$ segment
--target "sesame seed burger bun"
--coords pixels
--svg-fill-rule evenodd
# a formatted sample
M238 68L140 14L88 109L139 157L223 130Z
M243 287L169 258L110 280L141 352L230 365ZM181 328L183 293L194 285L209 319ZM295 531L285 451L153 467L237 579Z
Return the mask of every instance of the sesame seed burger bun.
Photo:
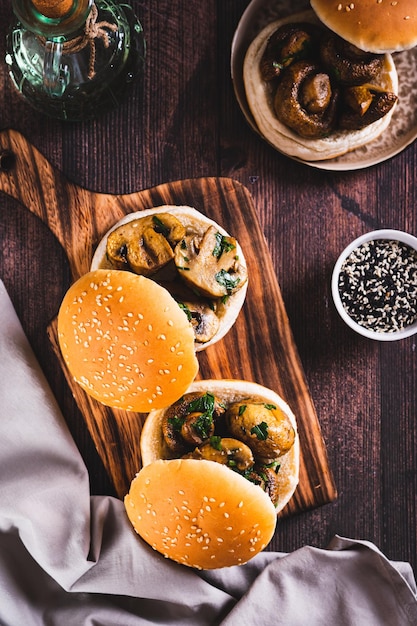
M320 23L313 11L304 11L275 21L266 26L255 38L249 46L245 56L243 68L243 77L247 101L257 127L261 135L275 148L286 155L306 161L317 161L335 158L369 143L380 135L389 126L395 106L383 117L359 130L338 130L333 132L327 137L312 139L302 137L278 120L274 111L273 102L273 93L261 75L260 65L266 46L271 35L281 26L288 23L303 22ZM384 67L378 79L378 84L381 89L398 94L398 77L394 62L390 54L386 54L384 58Z
M260 488L226 467L212 461L187 459L158 460L144 467L136 476L124 501L128 516L136 532L151 546L166 557L184 565L199 569L211 569L243 564L267 546L273 536L276 524L276 513L271 500Z
M113 270L95 270L84 275L71 286L65 295L58 314L58 340L63 357L74 380L89 394L97 400L108 406L140 412L147 412L154 408L161 408L174 402L183 394L198 372L198 362L195 355L193 330L185 314L166 290L151 280L128 272Z
M417 5L415 0L356 0L352 2L341 2L337 0L311 0L310 4L323 24L347 41L365 51L379 54L396 52L412 48L417 44Z
M296 419L288 404L274 391L266 387L250 381L225 379L221 380L203 380L193 381L186 393L199 392L204 393L208 392L214 395L225 404L229 404L249 399L254 402L263 402L275 405L288 417L296 433L294 444L288 452L280 457L280 468L278 474L279 486L279 498L278 505L274 508L275 514L279 513L290 500L296 488L299 478L299 470L300 450ZM162 424L166 410L152 410L147 417L142 430L140 443L142 463L145 466L159 459L173 458L164 441ZM246 484L248 482L245 478L239 476ZM234 474L233 470L228 471Z
M186 226L187 233L195 233L201 237L210 226L214 226L218 232L225 236L230 236L224 228L191 206L162 205L157 207L127 214L111 227L98 244L92 260L90 269L94 270L101 267L108 267L106 259L106 250L107 240L110 234L119 227L132 221L163 213L170 213ZM217 342L226 335L235 322L245 301L248 284L248 280L241 287L226 298L218 301L216 307L216 314L219 319L219 327L215 335L209 340L203 343L196 342L195 347L197 352L203 350ZM239 263L246 268L246 262L243 251L237 240L236 242L236 255L239 259Z

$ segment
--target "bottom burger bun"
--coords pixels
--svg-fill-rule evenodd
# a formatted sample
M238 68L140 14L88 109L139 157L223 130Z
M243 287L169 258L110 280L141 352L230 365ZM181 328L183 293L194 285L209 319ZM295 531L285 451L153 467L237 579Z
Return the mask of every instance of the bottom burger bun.
M99 242L93 257L90 269L115 269L114 262L119 263L120 267L116 268L143 274L164 286L187 312L195 330L196 340L195 345L196 351L204 350L224 337L234 324L245 301L248 285L246 261L240 243L220 225L191 206L163 205L127 214L111 227ZM184 228L184 235L180 236L178 242L171 241L169 246L162 232L158 232L158 216L169 215L178 220ZM119 232L118 244L122 244L125 250L124 263L110 258L108 249L110 238ZM205 292L206 279L211 280L218 274L228 276L233 287L229 290L227 285L220 286L217 280L213 282L219 291L216 296ZM214 237L223 237L231 247L216 257L213 250L212 238L203 239L210 228L215 233ZM146 241L141 225L143 219L148 223L154 219L156 234L152 233L153 251L147 248ZM157 239L164 245L165 255L172 246L172 258L158 268L158 263L155 259L155 249L158 245ZM195 245L194 241L204 241L203 246ZM193 243L187 249L186 242L192 239ZM138 269L138 257L144 265Z
M336 130L328 135L321 138L308 138L300 136L279 120L275 114L273 102L273 93L270 87L263 79L261 73L261 63L269 38L279 27L289 23L302 22L308 22L314 24L321 24L312 11L307 11L274 21L264 28L251 43L246 53L243 68L243 79L248 104L259 132L271 145L284 154L305 161L317 161L335 158L367 144L377 138L389 126L395 106L383 117L358 130ZM390 54L384 54L383 67L378 78L377 85L383 91L398 94L398 77L393 59Z
M124 501L127 514L136 532L153 548L168 558L194 568L209 569L233 566L245 563L266 547L274 534L278 512L288 503L298 484L300 451L295 417L286 403L273 391L256 383L238 380L201 380L193 383L179 402L164 410L153 410L146 419L141 437L142 468L133 480ZM183 415L181 407L191 410L190 416L207 416L209 405L212 410L213 421L223 421L219 428L224 428L228 409L240 416L256 406L256 411L269 411L282 415L282 423L288 423L294 435L291 447L277 459L278 463L261 466L264 473L272 472L274 485L277 481L279 496L277 506L252 474L242 473L238 461L242 461L242 456L227 456L227 462L198 457L188 454L174 459L171 450L167 449L162 431L167 420L177 423ZM208 441L215 455L226 451L219 442L229 442L233 453L239 450L239 440L212 436ZM258 424L263 435L274 428L271 422Z
M274 510L277 515L286 505L293 495L299 480L300 445L297 430L296 418L288 405L277 393L270 389L253 382L240 380L202 380L192 383L186 393L211 393L223 403L227 405L247 400L273 405L283 412L288 418L294 430L295 436L292 447L286 453L279 457L280 468L277 474L278 486L278 501ZM164 439L163 428L163 422L169 408L150 412L143 426L140 445L141 451L142 465L145 466L159 459L168 459L173 458L173 454L167 447ZM226 468L234 477L235 471ZM238 475L246 484L248 480ZM261 491L261 487L256 487Z
M124 501L127 514L136 532L153 548L164 556L184 565L199 569L212 569L244 564L267 546L273 536L276 524L275 509L268 496L258 487L222 465L211 461L178 459L156 461L144 467L132 482L129 493Z
M167 406L176 401L186 390L198 372L198 362L195 354L193 330L185 314L167 291L152 280L127 272L115 270L95 270L84 275L71 286L65 295L58 314L58 339L62 355L70 373L78 384L90 395L105 405L128 410L147 413L152 409Z

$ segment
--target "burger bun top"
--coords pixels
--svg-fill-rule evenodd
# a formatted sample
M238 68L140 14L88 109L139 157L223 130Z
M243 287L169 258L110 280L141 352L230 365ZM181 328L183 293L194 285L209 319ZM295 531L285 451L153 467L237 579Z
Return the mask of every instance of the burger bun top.
M184 393L199 371L194 346L194 332L184 313L165 288L144 277L120 270L95 270L84 275L71 286L65 295L58 314L58 339L62 355L73 378L87 393L105 405L132 411L145 412L172 404Z
M337 0L311 0L310 4L323 24L347 41L365 51L379 54L399 52L414 47L417 43L417 3L413 0L400 0L396 2L385 0L381 1L373 0L357 0L351 3Z
M246 562L267 546L275 532L276 518L274 506L264 491L227 467L212 461L188 459L157 460L142 468L133 481L124 501L127 514L135 530L147 543L164 556L184 565L199 569L212 569L240 565Z

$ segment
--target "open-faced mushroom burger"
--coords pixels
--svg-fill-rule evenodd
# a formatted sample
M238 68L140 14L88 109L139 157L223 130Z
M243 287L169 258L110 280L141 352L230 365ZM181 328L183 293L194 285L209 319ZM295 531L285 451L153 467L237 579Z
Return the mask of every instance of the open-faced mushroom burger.
M248 278L246 263L242 250L237 240L216 223L191 207L166 205L126 215L109 230L98 245L91 264L91 269L99 268L125 270L150 278L168 290L186 314L194 329L196 351L204 349L221 339L233 325L245 300Z
M125 501L127 513L137 533L155 549L165 556L188 566L206 569L242 564L266 547L274 533L277 515L293 496L299 477L299 444L296 419L290 408L277 393L256 383L237 380L204 380L194 382L183 397L166 409L151 411L146 420L141 434L141 450L143 467L134 479Z
M334 158L363 146L379 136L388 127L398 100L398 78L393 58L389 52L378 54L358 45L365 46L366 37L358 38L356 46L343 38L344 24L361 4L347 5L334 3L339 35L332 30L333 20L325 20L328 27L310 10L277 20L265 27L250 44L244 60L243 75L247 100L257 128L266 140L283 153L307 161L316 161ZM331 3L327 1L311 3L328 7ZM363 32L367 32L366 22L359 20ZM367 19L372 20L370 12Z

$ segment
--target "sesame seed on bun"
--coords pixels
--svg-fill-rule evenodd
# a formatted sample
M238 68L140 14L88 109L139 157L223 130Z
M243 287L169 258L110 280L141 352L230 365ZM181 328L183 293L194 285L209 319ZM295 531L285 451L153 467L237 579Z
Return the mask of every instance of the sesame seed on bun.
M326 26L344 39L362 50L379 54L396 52L412 48L417 44L417 3L413 0L355 0L351 2L341 2L337 0L311 0L310 4L319 18Z
M151 546L166 557L185 565L199 569L211 569L243 564L267 546L273 536L276 524L276 515L274 507L268 496L259 487L222 465L211 461L187 459L159 460L144 467L132 482L129 493L125 498L125 505L128 517L137 533Z
M185 314L167 291L152 280L127 272L116 270L95 270L84 275L73 284L64 296L58 315L58 336L61 352L68 368L75 381L89 394L97 400L108 406L140 412L146 412L169 405L180 397L194 379L198 371L198 362L195 355L193 330Z

